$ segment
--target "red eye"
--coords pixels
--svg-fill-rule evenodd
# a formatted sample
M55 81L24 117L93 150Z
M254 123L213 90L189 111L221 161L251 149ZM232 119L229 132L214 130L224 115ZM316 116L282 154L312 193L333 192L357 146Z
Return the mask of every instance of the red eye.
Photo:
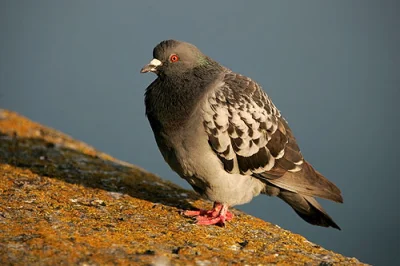
M180 59L179 58L176 54L172 54L170 57L170 61L172 62L176 62Z

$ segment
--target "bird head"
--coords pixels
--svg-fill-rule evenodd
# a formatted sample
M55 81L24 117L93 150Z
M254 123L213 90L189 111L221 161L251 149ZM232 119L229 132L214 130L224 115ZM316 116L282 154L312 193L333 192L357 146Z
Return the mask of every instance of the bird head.
M140 72L143 73L151 72L155 73L159 76L178 76L190 71L199 66L205 65L209 64L211 60L206 56L195 46L189 43L173 40L165 40L160 43L154 48L153 53L153 58L150 63L146 65L142 68Z

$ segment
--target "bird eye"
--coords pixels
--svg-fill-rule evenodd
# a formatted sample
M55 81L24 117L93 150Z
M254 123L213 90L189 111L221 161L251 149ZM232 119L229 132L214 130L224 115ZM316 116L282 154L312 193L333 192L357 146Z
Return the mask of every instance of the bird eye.
M180 59L179 58L176 54L172 54L170 57L170 61L172 62L176 62Z

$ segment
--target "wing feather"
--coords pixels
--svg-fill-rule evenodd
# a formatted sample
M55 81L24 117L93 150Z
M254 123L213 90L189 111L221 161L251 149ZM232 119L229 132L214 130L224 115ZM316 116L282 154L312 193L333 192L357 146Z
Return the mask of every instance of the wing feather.
M299 149L286 122L272 102L256 82L244 76L230 72L225 75L222 85L209 96L208 100L209 108L205 110L204 125L209 137L209 143L211 147L221 160L225 170L231 173L252 174L264 173L278 166L285 171L278 170L283 173L290 170L295 170L302 166L298 162L303 160Z

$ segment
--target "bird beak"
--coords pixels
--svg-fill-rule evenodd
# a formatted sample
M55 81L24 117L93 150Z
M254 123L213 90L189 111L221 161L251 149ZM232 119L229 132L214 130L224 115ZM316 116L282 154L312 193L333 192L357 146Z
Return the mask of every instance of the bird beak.
M155 72L157 71L157 67L161 66L162 64L162 62L160 60L156 59L152 59L150 63L146 65L141 69L140 73Z

